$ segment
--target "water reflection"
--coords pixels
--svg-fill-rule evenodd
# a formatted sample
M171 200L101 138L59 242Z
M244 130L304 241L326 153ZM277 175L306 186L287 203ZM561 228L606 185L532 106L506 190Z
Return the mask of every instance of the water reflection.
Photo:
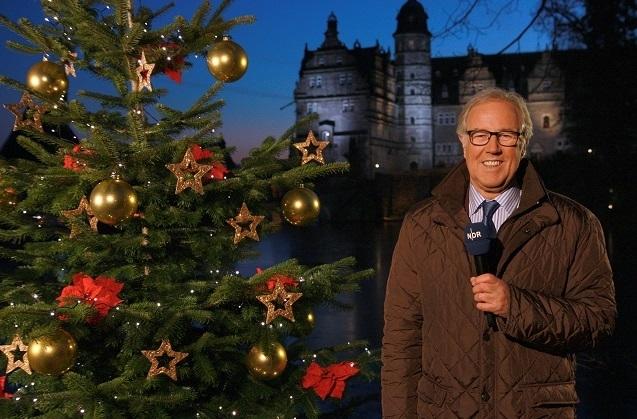
M348 341L362 339L367 340L371 347L380 347L383 322L383 305L386 281L393 248L400 227L400 223L381 223L377 224L350 224L339 226L321 224L300 228L285 225L281 231L264 238L256 247L260 255L257 259L242 262L237 268L244 274L254 272L257 267L265 268L294 257L303 265L313 266L332 262L350 256L356 257L358 269L374 268L375 276L361 283L361 292L341 296L339 300L351 306L350 310L343 311L332 307L315 307L316 327L308 339L308 344L314 347L334 345Z

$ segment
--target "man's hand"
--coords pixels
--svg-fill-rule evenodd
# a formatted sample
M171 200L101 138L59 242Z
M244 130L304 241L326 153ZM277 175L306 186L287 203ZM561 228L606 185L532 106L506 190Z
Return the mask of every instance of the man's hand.
M476 277L471 277L472 290L476 304L476 308L484 312L490 312L502 317L507 318L509 313L509 305L510 293L508 284L502 280L491 274L483 274Z

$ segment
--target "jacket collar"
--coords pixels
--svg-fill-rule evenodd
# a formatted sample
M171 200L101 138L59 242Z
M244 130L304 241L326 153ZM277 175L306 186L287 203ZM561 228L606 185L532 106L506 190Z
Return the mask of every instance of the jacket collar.
M432 195L437 199L444 210L450 216L462 227L468 224L469 220L465 206L470 179L465 159L453 168L448 174L432 191ZM544 202L549 202L548 207L544 209L543 214L549 224L557 222L558 214L550 202L549 196L539 175L531 163L526 159L522 159L514 180L522 191L520 206L512 215L512 217L525 213Z

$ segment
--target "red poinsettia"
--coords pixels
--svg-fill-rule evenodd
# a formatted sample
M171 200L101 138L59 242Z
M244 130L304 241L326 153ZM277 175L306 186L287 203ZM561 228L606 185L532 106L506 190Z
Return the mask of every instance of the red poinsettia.
M229 171L225 165L218 161L213 161L208 164L214 166L206 173L202 179L205 183L209 182L213 180L223 180ZM193 144L191 147L191 151L196 162L200 162L200 160L205 160L210 159L214 157L214 153L212 151L203 149L202 147L197 144Z
M6 380L6 376L0 376L0 399L10 399L14 396L13 395L12 393L7 393L5 390Z
M180 55L171 59L172 66L166 66L165 73L169 78L177 83L181 83L182 79L182 73L185 62L185 57Z
M205 159L211 158L215 155L212 151L203 149L200 145L196 144L192 144L191 147L191 151L195 160L197 161Z
M63 163L63 167L75 171L80 171L87 165L84 161L79 158L79 155L88 155L92 154L92 151L84 148L78 144L73 147L71 154L65 154Z
M171 79L177 83L181 83L183 70L186 65L185 56L182 51L182 47L179 43L171 41L160 43L160 45L162 50L166 52L166 59L158 62L159 67L156 67L156 71L162 71Z
M276 282L281 282L286 289L289 287L293 287L298 285L298 281L291 277L280 274L275 274L264 283L268 291L272 291L276 286ZM258 274L264 271L260 268L255 269Z
M360 371L351 360L339 363L330 365L324 368L315 362L312 362L308 368L305 375L302 380L302 388L307 389L312 388L323 401L328 395L335 398L341 399L343 395L346 385L346 380L355 375Z
M89 323L95 323L105 317L111 309L118 305L123 301L118 297L118 293L123 289L123 284L118 282L112 278L100 276L94 279L85 273L76 273L72 279L72 284L63 288L60 296L56 299L59 303L59 307L74 305L79 301L93 306L97 312L89 321Z

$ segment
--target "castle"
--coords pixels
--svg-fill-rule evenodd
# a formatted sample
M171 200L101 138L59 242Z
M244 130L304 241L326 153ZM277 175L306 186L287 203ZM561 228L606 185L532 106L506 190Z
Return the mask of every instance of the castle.
M564 79L559 63L569 51L552 51L490 55L482 55L470 47L465 57L431 57L431 35L427 23L428 16L418 0L407 0L397 15L394 56L378 44L363 48L358 41L349 49L338 38L337 19L333 12L328 17L324 41L317 50L305 49L298 80L294 93L297 120L310 113L317 113L319 117L312 127L321 139L331 141L325 156L331 161L349 161L356 173L368 178L377 173L394 173L451 166L462 159L461 147L455 132L456 120L462 106L476 91L493 86L514 90L527 99L535 131L527 153L539 158L570 147L562 133L564 110Z

